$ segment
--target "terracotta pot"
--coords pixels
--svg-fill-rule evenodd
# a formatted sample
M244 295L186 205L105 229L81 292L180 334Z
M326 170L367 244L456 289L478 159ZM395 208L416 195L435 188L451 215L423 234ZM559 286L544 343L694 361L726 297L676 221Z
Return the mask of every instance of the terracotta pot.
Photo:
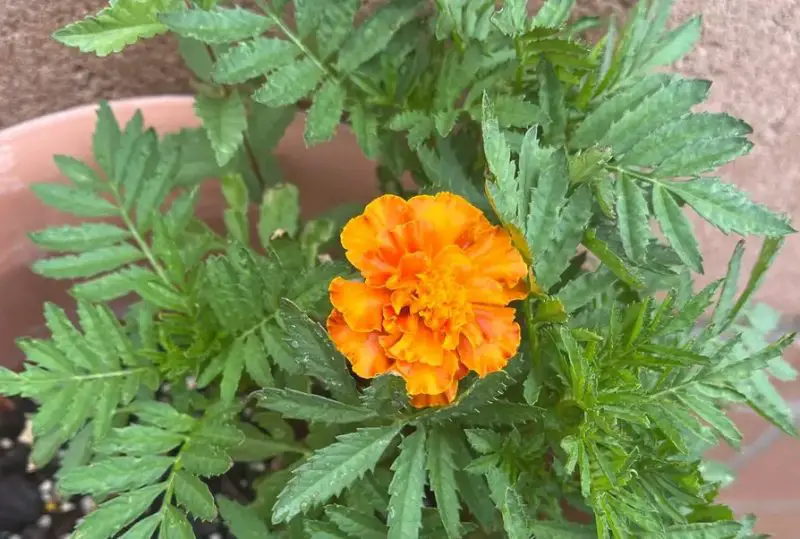
M55 154L64 154L91 162L91 139L94 128L96 105L72 109L30 121L0 132L0 214L4 220L0 232L0 365L18 369L23 357L15 345L15 339L24 336L43 336L47 334L43 325L42 306L47 300L69 308L75 303L66 293L70 283L48 280L31 273L29 265L44 254L30 242L26 233L59 224L72 223L76 220L46 207L28 189L33 183L63 181L52 159ZM286 178L299 186L304 217L311 217L336 205L347 202L366 202L377 194L374 165L363 156L352 134L343 126L332 142L307 149L303 140L303 117L299 114L278 147L277 153ZM192 108L193 97L188 96L159 96L118 101L110 103L120 122L126 122L138 108L142 110L146 124L161 134L199 125ZM217 227L221 221L222 200L216 185L212 181L204 190L198 210L200 217Z

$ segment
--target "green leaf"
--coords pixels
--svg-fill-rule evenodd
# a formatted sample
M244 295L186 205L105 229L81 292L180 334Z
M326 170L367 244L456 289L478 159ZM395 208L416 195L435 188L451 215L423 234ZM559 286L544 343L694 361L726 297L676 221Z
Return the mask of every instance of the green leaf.
M729 317L734 304L734 300L737 292L739 276L741 269L742 258L744 253L744 241L740 240L737 244L732 255L728 265L728 270L722 284L722 290L718 302L711 319L711 324L718 328L716 331L720 331L725 327L721 327Z
M499 508L503 518L503 525L508 539L527 539L531 536L528 524L528 510L525 506L521 496L509 481L505 473L497 469L493 469L487 474L487 478L492 498L495 504Z
M721 521L717 522L702 522L669 526L660 534L645 534L646 539L654 539L658 537L666 539L733 539L740 536L738 534L742 527L740 523L733 521Z
M165 453L180 445L184 440L184 436L157 428L143 425L132 425L127 427L117 428L110 431L106 436L95 443L94 449L97 453L104 454L122 453L133 456L146 456Z
M179 470L174 477L174 492L178 503L197 518L207 521L213 521L217 515L217 510L214 502L214 498L207 485L194 475L190 474L183 470Z
M568 18L575 0L546 0L531 21L533 27L545 27L556 28L564 24Z
M419 0L399 0L383 5L349 36L339 51L336 66L339 71L346 72L353 71L385 49L396 33L414 18L419 8Z
M618 227L626 255L633 261L640 264L645 262L649 242L651 238L648 215L649 213L646 201L641 191L634 181L623 173L616 181L616 187Z
M425 431L418 427L415 432L402 441L400 454L391 466L394 473L389 489L390 499L388 507L388 520L389 530L387 535L388 539L404 539L418 536L421 524L422 508L426 477L425 470L426 459L425 450L425 444L426 436Z
M234 90L229 95L219 98L210 97L201 94L196 97L194 108L196 115L201 121L214 151L218 165L223 166L231 160L241 146L244 138L244 131L247 126L247 118L245 106L238 92Z
M65 441L59 430L54 430L44 435L35 437L33 447L31 453L31 459L34 464L41 468L48 464L54 457Z
M675 76L668 84L646 97L631 110L627 112L610 126L608 130L600 139L600 144L611 147L615 153L624 153L629 150L645 136L659 127L680 117L689 111L691 107L703 101L706 98L711 82L700 80L685 79Z
M244 366L247 373L260 387L265 388L271 387L275 385L269 360L260 340L254 335L249 335L246 340L242 353L243 353L245 362Z
M763 279L766 272L772 263L783 244L784 240L783 238L770 237L765 239L744 290L729 314L729 319L724 323L725 327L729 326L738 316L742 309L747 303L759 286Z
M793 412L791 408L786 402L770 381L766 373L762 372L755 372L750 379L737 384L737 390L744 395L749 405L761 416L791 436L797 437L797 429ZM757 361L765 356L769 358L779 357L780 351L776 357L774 352L775 348L766 348L766 354L760 354L754 362L752 357L745 360L745 367L749 362L756 366L761 362ZM783 349L779 345L778 350Z
M220 54L217 61L214 65L212 76L217 83L224 84L239 84L291 63L295 60L298 50L292 43L281 39L259 37L252 40L242 42Z
M645 78L633 85L615 94L611 97L603 101L592 111L585 118L576 129L569 140L570 148L585 148L590 147L605 137L612 125L623 117L626 112L633 109L648 96L652 95L669 83L672 78L667 75L652 75Z
M317 28L317 42L320 56L324 59L336 52L353 30L353 21L361 5L360 0L340 0L342 1L325 2L319 15L319 24Z
M731 137L719 139L695 141L691 146L678 153L673 154L654 169L653 174L661 177L684 176L692 176L716 169L718 167L750 152L753 146L752 142L742 137Z
M362 428L352 433L339 436L336 442L316 452L303 464L293 472L293 476L279 496L273 510L272 519L274 523L286 522L298 514L307 512L311 507L320 504L337 495L368 471L373 469L384 452L401 429L396 426L386 427Z
M688 181L664 183L664 187L687 202L701 216L724 233L734 232L741 235L783 236L795 232L785 217L776 214L761 205L754 203L743 193L731 184L721 182L718 178L700 178Z
M272 536L267 527L261 519L252 508L240 504L224 496L219 495L217 499L220 515L234 536L238 539L267 539Z
M349 118L352 130L362 151L367 158L372 159L376 158L380 150L380 141L378 135L378 120L375 115L360 103L355 103L351 105L349 110L350 114Z
M511 159L511 153L507 142L500 129L494 110L493 104L485 93L483 99L483 114L482 127L484 152L489 169L496 178L496 184L486 184L500 216L512 222L518 203L516 195L517 187L515 180L515 167ZM523 200L528 199L526 194Z
M657 167L669 159L673 165L686 162L688 174L709 170L715 166L713 159L709 166L698 168L691 163L705 163L717 153L713 146L718 142L724 144L729 140L739 140L743 145L748 142L745 136L752 132L752 128L744 122L723 113L714 113L705 112L696 114L689 114L666 124L647 135L634 145L618 162L623 166L640 166Z
M535 277L540 286L547 290L557 283L577 251L592 215L592 197L588 188L581 185L572 195L561 209L556 220L556 227L550 240L544 243L544 248L534 259Z
M227 356L222 374L222 379L220 383L220 401L227 403L232 403L237 395L242 375L244 371L246 350L245 349L246 343L241 339L237 339L231 348L230 352Z
M271 73L267 82L258 90L252 96L254 100L270 107L279 107L294 104L313 92L325 76L325 72L315 63L307 57L279 68Z
M159 479L174 462L173 458L161 456L127 457L111 457L83 466L77 466L66 472L60 477L59 488L64 494L88 494L99 496L133 490L153 483Z
M173 506L167 506L164 515L160 530L159 539L195 539L195 535L192 526L184 514Z
M566 196L569 185L567 170L566 154L562 151L540 147L536 134L536 127L532 127L525 135L520 153L519 180L521 187L521 196L530 197L530 208L521 207L519 211L524 222L526 237L535 257L543 258L545 254L544 250L556 230L559 210ZM524 191L533 187L533 196Z
M691 224L683 211L674 200L673 196L660 185L654 185L652 193L652 203L655 216L665 237L683 262L695 272L703 273L702 258Z
M70 537L74 539L107 539L114 536L120 530L139 516L146 512L157 496L165 490L167 484L163 483L124 494L118 496L102 504L85 518ZM156 514L157 519L148 516L149 521L145 524L135 526L138 534L144 534L144 529L149 527L154 529L160 519ZM134 534L132 529L123 536L130 539L144 536ZM155 526L153 520L157 521Z
M519 362L519 356L515 356L510 360L506 370L496 371L476 380L465 390L459 396L452 404L432 412L431 417L434 421L442 421L451 420L456 417L472 414L501 396L512 382L510 372L514 373L514 364Z
M479 191L472 181L465 173L460 164L456 155L447 139L439 139L437 145L438 153L425 146L420 146L417 150L418 157L425 173L437 192L444 191L454 193L465 198L472 204L485 211L489 211L485 195Z
M325 507L325 513L332 522L349 537L357 537L360 539L386 539L387 535L387 530L385 525L372 514L368 514L351 508L338 505L330 505Z
M490 402L480 407L474 415L462 419L466 425L480 425L487 426L507 424L520 424L538 419L541 415L541 411L535 407L525 404L513 403L502 401Z
M99 174L94 169L84 162L69 156L63 155L54 155L53 160L62 175L71 181L76 187L84 189L95 189L103 184L103 180ZM98 109L98 115L103 115L107 114L111 116L111 120L98 119L99 122L107 121L116 122L110 110L107 103L103 102ZM117 125L117 136L119 136L119 128ZM96 129L101 129L100 125Z
M427 442L427 457L426 466L428 470L430 484L435 496L437 508L448 537L452 539L460 538L460 505L455 474L456 466L454 460L454 452L449 440L447 432L435 427L430 431Z
M676 315L668 319L660 332L665 335L674 332L684 331L694 326L699 318L711 304L714 295L721 285L721 281L715 281L707 286L682 307Z
M342 403L322 396L297 391L290 389L266 388L254 393L260 406L280 413L286 418L325 423L351 423L361 421L375 417L376 413L372 410L365 408Z
M166 310L171 310L179 312L187 312L187 299L171 285L164 284L162 281L158 280L157 276L149 272L137 281L135 291L146 301L156 307Z
M330 140L334 135L341 120L346 94L344 87L336 80L330 79L323 84L316 94L307 116L306 120L304 137L307 145L312 145Z
M145 518L139 521L120 537L120 539L151 539L156 530L160 524L162 519L162 514L156 513Z
M527 4L525 0L508 0L503 6L501 10L493 15L492 21L505 35L510 36L518 35L526 30L527 22Z
M96 161L109 177L114 175L114 155L118 147L121 134L119 125L110 106L107 101L100 101L97 110L97 121L92 140L92 149ZM74 164L76 160L62 156L55 156L54 159L62 173L71 178L76 184L88 186L96 185L100 178L89 168L89 176L84 182L70 175L69 168L62 166L61 159L66 159ZM87 172L88 167L84 164L83 172Z
M52 34L54 39L68 46L76 47L83 52L90 52L102 57L117 52L141 39L153 37L168 30L158 19L158 12L175 7L171 0L157 0L144 2L140 0L117 0L93 16L89 16L82 20L68 25Z
M546 114L536 105L526 100L521 96L505 94L500 94L495 97L494 102L494 109L499 125L504 128L511 127L527 128L538 123L545 123L548 119ZM477 121L481 121L481 112L478 108L477 113L470 111L473 117Z
M686 21L685 23L671 31L659 41L654 52L642 67L648 70L654 67L670 65L674 63L680 59L693 49L695 44L701 38L702 24L702 17L698 15Z
M68 470L76 466L84 465L88 463L92 455L92 440L95 421L86 425L70 440L68 448L60 459L60 464L61 468L56 477L58 478Z
M178 51L185 64L192 72L197 79L204 82L211 82L211 73L213 65L213 61L205 44L195 39L189 38L178 37Z
M209 445L202 440L197 440L193 439L183 449L181 453L181 462L186 470L202 477L212 477L221 475L225 473L232 467L233 463L231 458L226 451L217 446Z
M161 15L160 20L180 36L193 38L205 43L214 44L229 43L260 35L272 25L270 19L241 8L224 8L218 7L212 10L194 9L187 9Z
M612 272L622 281L635 288L642 288L644 284L638 271L633 267L629 265L618 255L611 249L607 243L597 238L596 232L591 228L585 232L583 239L583 244ZM562 298L562 302L567 305L568 301Z
M683 392L678 394L678 398L704 421L716 431L733 447L738 449L742 439L742 435L739 431L736 426L716 404L703 397Z
M244 433L236 426L227 423L231 420L226 415L218 418L212 416L203 419L200 424L199 428L192 433L192 438L204 440L214 445L230 448L234 448L242 444L245 439Z
M108 223L82 223L82 225L54 227L38 232L30 233L31 240L39 246L48 250L62 252L80 252L94 248L110 246L129 238L131 232Z
M245 433L246 437L237 447L233 447L230 452L233 459L239 462L253 462L262 461L274 457L283 453L295 453L302 454L307 452L306 448L298 444L280 440L271 437L263 433L260 429L247 424L242 424L238 427Z
M343 532L334 524L330 522L326 522L310 520L304 520L303 524L305 532L309 535L310 539L351 539L351 536Z
M93 302L107 302L128 295L136 289L137 283L153 274L141 266L131 265L111 273L106 274L94 279L78 283L72 286L70 292L76 299Z
M145 254L131 244L125 243L116 246L99 248L95 250L85 252L80 254L49 258L36 261L32 267L33 271L40 275L53 279L69 279L84 278L115 270L121 266L142 260Z
M408 131L407 136L408 143L410 148L415 151L421 148L424 143L432 136L434 127L434 121L430 114L422 111L414 110L409 110L394 115L389 122L388 127L395 131Z
M117 216L119 211L115 205L86 188L77 187L61 184L38 183L31 186L31 190L43 203L60 211L81 217L106 217Z
M318 324L308 317L298 306L284 298L281 302L280 318L289 336L285 342L294 353L297 361L301 364L306 373L318 379L332 394L339 401L349 403L357 403L357 393L354 380L346 366L344 358L335 350L325 330Z
M130 407L130 411L137 416L140 421L146 423L159 427L172 432L182 433L190 430L195 426L196 421L193 417L180 413L168 404L156 401L136 401Z
M594 526L590 526L570 523L562 523L550 521L534 521L529 523L530 529L533 532L536 539L596 539L597 535Z
M540 63L539 76L539 100L543 114L550 120L545 124L544 137L547 142L554 145L562 143L565 139L566 117L564 91L553 67L549 62L544 61Z

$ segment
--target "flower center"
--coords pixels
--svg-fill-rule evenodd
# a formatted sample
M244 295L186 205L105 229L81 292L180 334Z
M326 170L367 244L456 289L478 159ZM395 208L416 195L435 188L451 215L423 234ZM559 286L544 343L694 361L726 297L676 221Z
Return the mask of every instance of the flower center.
M466 288L460 284L454 271L448 267L429 271L419 276L417 286L410 307L410 312L420 317L428 327L434 330L445 329L448 333L459 330L462 326L468 322L471 311L471 306L468 300Z

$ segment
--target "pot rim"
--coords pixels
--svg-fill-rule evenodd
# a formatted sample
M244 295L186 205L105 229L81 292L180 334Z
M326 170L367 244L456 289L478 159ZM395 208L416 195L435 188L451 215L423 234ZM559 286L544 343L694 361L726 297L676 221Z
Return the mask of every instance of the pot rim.
M41 129L53 123L65 121L97 111L101 99L93 103L78 105L59 111L32 118L0 130L0 140L7 140L23 136L34 130ZM112 109L129 107L140 108L145 108L149 106L169 104L182 105L194 100L194 94L155 94L135 97L107 100Z

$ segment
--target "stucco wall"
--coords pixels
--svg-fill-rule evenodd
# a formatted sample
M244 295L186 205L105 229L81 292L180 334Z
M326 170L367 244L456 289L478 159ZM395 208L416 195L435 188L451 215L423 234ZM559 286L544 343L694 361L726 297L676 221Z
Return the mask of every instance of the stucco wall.
M709 110L726 110L747 120L754 128L755 151L726 170L726 174L759 201L792 214L800 227L800 114L794 111L800 104L800 0L676 0L675 19L683 19L697 12L704 14L704 34L701 46L678 67L684 73L714 80ZM0 0L0 128L70 106L106 98L189 91L189 79L174 52L174 43L169 39L158 39L105 59L85 56L49 40L51 31L102 6L105 0ZM760 297L788 314L800 314L800 286L791 285L800 278L800 234L790 238ZM720 234L705 228L701 232L709 276L720 276L735 242L733 238L720 239ZM578 9L583 13L616 11L622 15L633 0L577 0Z

